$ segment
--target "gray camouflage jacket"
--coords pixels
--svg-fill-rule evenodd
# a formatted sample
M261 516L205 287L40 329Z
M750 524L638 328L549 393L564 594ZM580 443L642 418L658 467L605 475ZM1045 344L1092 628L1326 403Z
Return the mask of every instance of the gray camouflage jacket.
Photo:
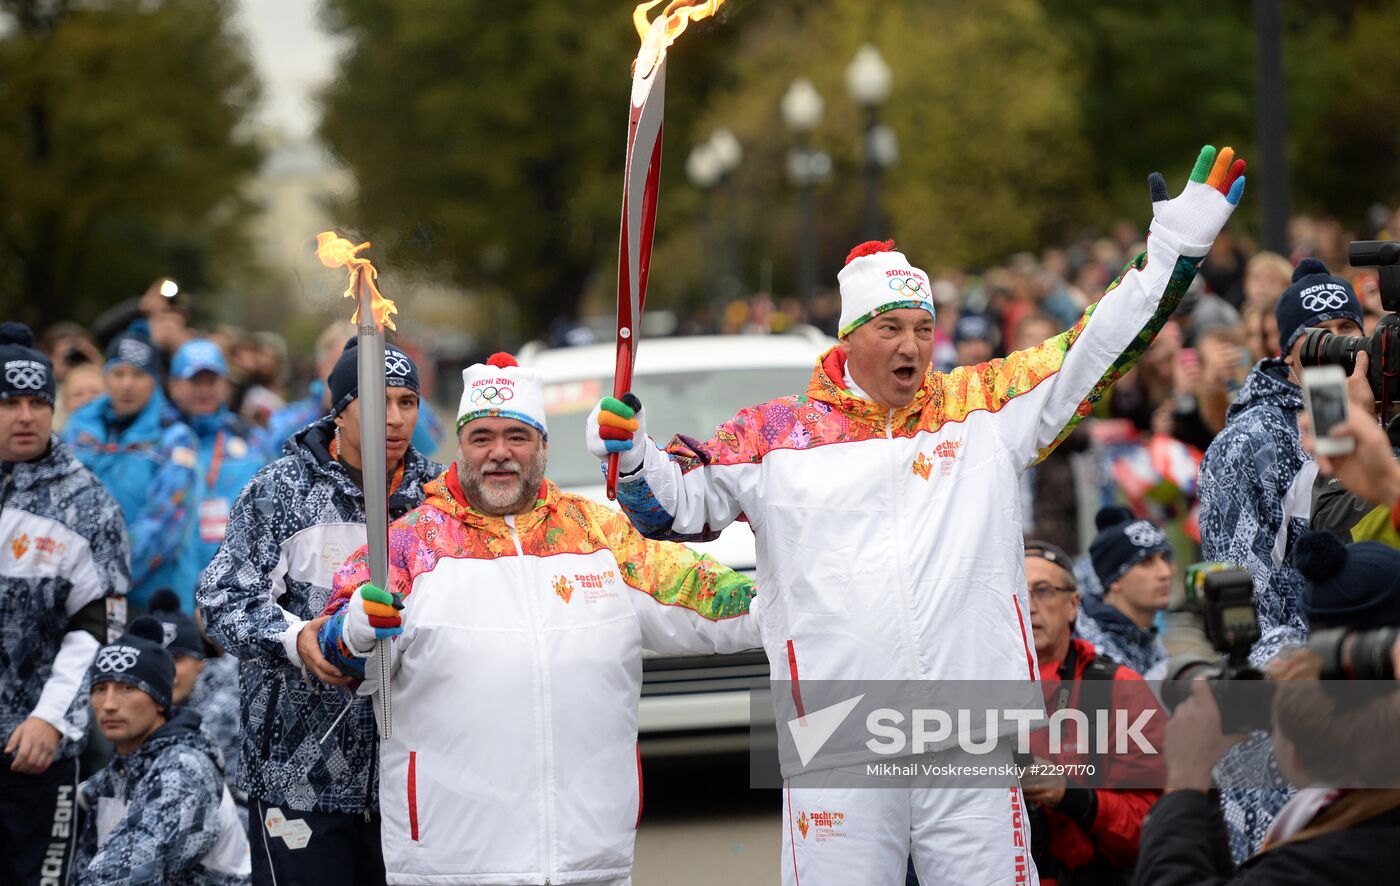
M129 553L121 510L110 494L55 436L47 454L31 462L0 463L0 741L32 714L54 725L62 735L57 759L70 759L83 749L89 717L89 697L82 689L88 667L99 645L115 639L125 624L124 596L129 586ZM60 655L69 631L82 634Z
M335 570L366 541L364 495L341 463L329 456L334 424L329 418L302 429L287 441L283 457L260 470L236 500L230 514L225 541L201 577L197 597L210 635L240 660L243 729L239 785L249 796L301 812L356 813L377 809L377 738L370 700L322 683L302 669L295 641L303 623L319 617L326 604ZM390 520L423 503L423 485L445 469L409 448L403 477L389 500ZM354 706L325 743L320 743L348 702Z

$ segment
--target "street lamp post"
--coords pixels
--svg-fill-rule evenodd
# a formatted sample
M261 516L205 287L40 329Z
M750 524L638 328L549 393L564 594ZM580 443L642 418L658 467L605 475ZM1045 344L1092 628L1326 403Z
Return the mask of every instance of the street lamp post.
M740 265L738 251L737 194L733 177L743 157L742 145L729 129L721 127L713 131L708 143L711 152L718 162L720 173L719 183L723 191L726 204L723 222L717 222L718 239L716 243L720 258L719 271L719 293L726 301L743 295L740 279Z
M711 142L707 141L693 147L686 161L686 174L692 185L704 194L704 242L702 253L704 296L706 303L713 303L718 297L715 256L718 250L718 241L716 215L714 207L713 190L723 175L720 158L716 156Z
M874 45L865 43L858 51L846 70L846 85L851 98L866 111L863 149L866 193L864 223L866 240L876 240L884 236L885 230L880 194L882 170L897 162L898 148L893 131L879 122L879 109L889 97L892 77L890 68Z
M813 149L810 142L811 133L819 123L824 111L824 102L812 83L804 77L794 80L781 100L780 111L785 123L794 133L795 146L788 156L788 173L798 190L800 236L799 241L799 296L810 301L817 289L818 265L814 186L830 174L831 163L828 156Z

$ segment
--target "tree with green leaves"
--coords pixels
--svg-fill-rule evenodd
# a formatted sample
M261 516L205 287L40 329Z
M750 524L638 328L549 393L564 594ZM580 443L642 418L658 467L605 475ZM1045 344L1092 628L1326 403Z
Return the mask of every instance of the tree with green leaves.
M41 326L60 319L89 319L104 307L143 291L156 276L174 275L187 290L210 287L244 254L242 228L252 208L241 195L242 183L259 165L260 153L245 129L260 90L243 41L230 27L233 2L223 0L0 0L0 301L6 314Z
M339 76L328 88L321 135L357 178L357 195L341 214L362 235L373 240L385 266L422 268L467 289L496 293L515 308L514 332L541 332L555 315L572 315L587 288L611 288L615 277L631 64L640 45L628 4L610 0L523 0L509 4L472 0L451 6L407 0L329 0L326 19L332 31L351 39ZM667 89L666 143L674 149L709 88L717 82L729 28L701 24L673 46ZM667 194L684 185L683 158L668 153L663 169L661 227L668 224Z

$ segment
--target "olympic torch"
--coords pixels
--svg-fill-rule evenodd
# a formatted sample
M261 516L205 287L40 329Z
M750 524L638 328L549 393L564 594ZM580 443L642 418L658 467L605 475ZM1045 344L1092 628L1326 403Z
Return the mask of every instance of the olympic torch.
M614 396L621 398L631 387L646 294L655 225L661 163L667 49L692 21L712 16L725 0L672 0L658 18L648 21L646 14L663 0L650 0L634 8L633 19L642 43L633 68L619 246L616 349ZM618 453L608 456L607 496L615 500L618 474Z
M352 319L357 329L361 456L366 519L368 563L371 583L382 589L389 590L386 438L385 347L384 327L395 328L391 315L398 312L395 304L381 295L376 284L377 272L370 261L358 255L371 245L367 242L355 246L330 231L317 235L317 257L328 267L348 267L350 280L345 296L357 300L357 310ZM390 640L377 641L374 655L380 684L375 706L380 737L387 738L391 735Z

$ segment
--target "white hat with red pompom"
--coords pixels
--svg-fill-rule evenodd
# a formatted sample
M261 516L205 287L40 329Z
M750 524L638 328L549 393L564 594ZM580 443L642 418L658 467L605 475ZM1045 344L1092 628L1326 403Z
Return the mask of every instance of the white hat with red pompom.
M458 432L467 422L486 417L497 417L515 419L533 427L548 439L543 389L538 375L532 370L520 366L512 355L501 352L493 355L484 363L475 364L463 370L464 391L459 405Z
M933 317L935 311L930 280L925 272L911 265L903 254L895 250L894 240L884 241L868 241L855 247L849 254L845 265L838 275L842 309L839 324L839 337L845 338L858 327L882 313L892 310L910 308L926 310Z

